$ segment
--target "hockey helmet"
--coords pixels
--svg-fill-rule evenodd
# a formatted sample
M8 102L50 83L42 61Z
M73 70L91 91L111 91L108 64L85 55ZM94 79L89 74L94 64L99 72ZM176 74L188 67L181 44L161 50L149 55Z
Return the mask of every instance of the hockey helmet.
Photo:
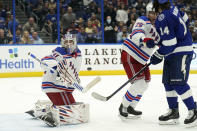
M75 34L65 34L63 38L61 40L61 46L65 48L70 50L71 53L76 49L77 45L77 39Z

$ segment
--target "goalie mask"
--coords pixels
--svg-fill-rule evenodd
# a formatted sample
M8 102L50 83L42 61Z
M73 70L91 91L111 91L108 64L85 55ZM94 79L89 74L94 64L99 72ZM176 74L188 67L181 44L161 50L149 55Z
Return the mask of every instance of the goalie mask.
M72 34L65 34L63 38L61 40L61 46L67 49L70 53L74 52L74 50L75 50L77 46L77 42L76 35Z

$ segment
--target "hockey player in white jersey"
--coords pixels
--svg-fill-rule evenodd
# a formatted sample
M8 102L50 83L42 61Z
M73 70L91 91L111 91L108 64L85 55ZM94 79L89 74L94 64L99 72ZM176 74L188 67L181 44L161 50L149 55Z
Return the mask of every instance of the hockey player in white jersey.
M124 69L129 79L133 77L136 73L140 71L144 65L146 65L149 59L155 48L155 45L159 43L160 38L153 24L156 18L155 12L152 9L152 3L147 4L146 16L142 16L137 19L133 27L132 32L124 42L122 46L121 60L123 64ZM148 87L148 83L150 80L150 72L148 66L147 68L132 81L131 80L131 85L124 96L123 97L121 104L119 108L119 115L121 119L134 118L141 116L142 112L140 111L135 110L137 104L140 100L143 94L147 88Z
M76 88L82 92L86 92L86 89L80 86L80 80L78 75L80 70L81 62L82 58L81 56L81 52L77 46L76 35L70 34L66 34L61 40L61 47L58 47L53 50L51 55L47 56L42 59L43 64L40 65L44 70L42 85L42 89L47 95L51 102L41 101L37 102L34 111L25 112L42 120L48 125L52 127L67 124L76 124L81 123L88 122L89 116L89 104L80 103L76 102L72 94L72 93Z

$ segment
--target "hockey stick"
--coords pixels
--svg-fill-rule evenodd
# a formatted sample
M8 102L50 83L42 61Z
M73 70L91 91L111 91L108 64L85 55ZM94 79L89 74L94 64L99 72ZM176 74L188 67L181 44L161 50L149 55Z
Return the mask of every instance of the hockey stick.
M127 81L120 87L110 95L106 97L103 96L95 92L91 92L93 93L91 94L94 98L99 100L102 101L107 101L118 92L124 87L131 81L137 77L135 76L139 76L137 75L144 71L147 67L151 65L151 63L149 63L146 65L138 72L131 78Z
M101 81L101 78L98 76L95 78L87 84L84 88L76 82L75 82L71 85L73 86L79 90L83 93L85 93L91 88L97 84L97 83ZM54 72L56 72L56 70L53 70L55 69L49 67L46 63L43 62L33 54L30 52L27 54L30 56L41 64L45 65L47 67Z

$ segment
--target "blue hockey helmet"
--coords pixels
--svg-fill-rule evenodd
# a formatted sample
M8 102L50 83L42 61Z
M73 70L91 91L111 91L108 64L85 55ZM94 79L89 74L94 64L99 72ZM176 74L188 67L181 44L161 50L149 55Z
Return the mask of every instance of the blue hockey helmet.
M167 0L158 0L159 4L163 4L169 1Z

